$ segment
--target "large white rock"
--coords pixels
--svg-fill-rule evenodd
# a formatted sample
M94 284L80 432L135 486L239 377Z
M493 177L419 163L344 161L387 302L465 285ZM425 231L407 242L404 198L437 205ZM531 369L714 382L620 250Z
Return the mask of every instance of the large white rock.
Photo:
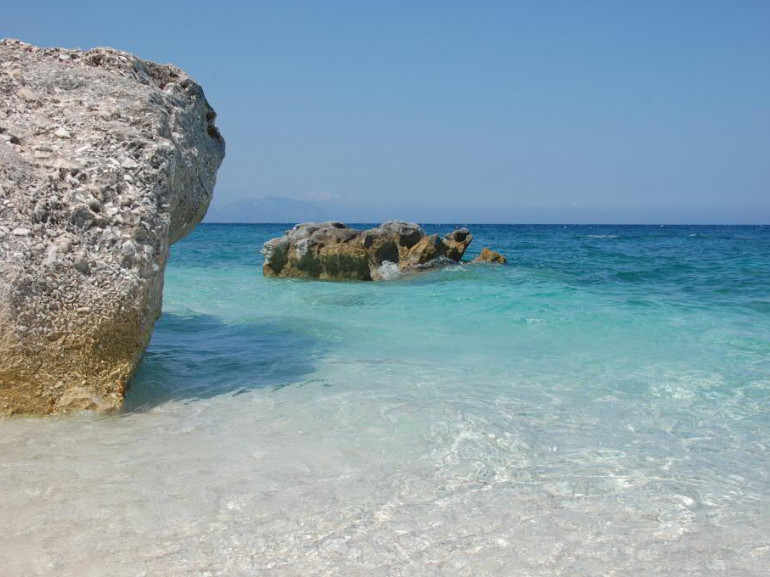
M170 245L190 232L207 211L225 146L201 88L180 69L143 60L126 53L103 48L87 51L40 48L14 40L1 40L0 45L0 413L49 413L80 409L110 410L120 405L130 379L140 361L161 308L163 275Z

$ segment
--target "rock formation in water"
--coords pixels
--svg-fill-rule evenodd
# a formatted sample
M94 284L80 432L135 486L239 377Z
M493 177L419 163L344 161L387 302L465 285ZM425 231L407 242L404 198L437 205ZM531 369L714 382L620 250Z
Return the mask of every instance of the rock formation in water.
M141 60L127 53L101 48L88 51L38 48L12 39L0 41L0 413L47 413L83 409L109 410L120 405L129 381L149 341L155 320L160 314L164 271L170 244L186 236L203 217L211 199L217 171L224 157L224 142L214 122L215 116L200 87L178 68Z
M337 280L382 280L389 277L390 271L396 267L398 271L418 270L459 261L473 238L467 228L462 228L442 237L426 234L424 230L416 224L397 221L389 221L375 228L363 231L355 230L340 222L310 223L299 224L283 236L272 239L265 244L262 251L265 257L263 268L264 276L310 278Z
M506 264L507 262L506 258L499 253L488 248L483 248L479 255L471 262L482 262L498 264Z

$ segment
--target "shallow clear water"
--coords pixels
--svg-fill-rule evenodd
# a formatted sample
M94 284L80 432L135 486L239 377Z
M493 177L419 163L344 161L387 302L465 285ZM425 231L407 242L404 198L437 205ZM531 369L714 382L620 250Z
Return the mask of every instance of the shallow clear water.
M337 283L263 279L258 248L285 225L204 225L174 248L167 274L164 313L122 414L0 420L0 575L369 575L766 575L770 564L770 228L750 227L473 226L475 252L488 245L509 256L509 266L459 266L413 278L382 283Z

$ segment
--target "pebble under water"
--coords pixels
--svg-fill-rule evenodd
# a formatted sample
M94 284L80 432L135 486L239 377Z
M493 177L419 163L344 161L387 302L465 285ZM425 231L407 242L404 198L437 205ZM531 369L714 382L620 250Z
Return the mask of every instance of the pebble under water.
M262 278L260 246L288 225L203 225L173 248L166 276L164 311L122 412L106 415L88 413L54 418L12 418L0 421L0 571L3 576L422 576L766 575L770 566L770 227L515 226L472 225L471 257L486 245L508 256L509 265L459 265L418 276L378 283L341 283ZM425 226L429 232L449 232L454 226Z

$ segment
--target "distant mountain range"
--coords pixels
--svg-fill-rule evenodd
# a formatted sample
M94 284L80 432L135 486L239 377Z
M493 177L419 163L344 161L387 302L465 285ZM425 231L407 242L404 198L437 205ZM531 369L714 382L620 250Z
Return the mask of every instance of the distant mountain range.
M319 206L313 203L296 199L285 197L268 196L237 201L223 206L214 206L210 208L203 222L216 223L293 223L313 221L324 221L340 217L333 215L334 209Z

